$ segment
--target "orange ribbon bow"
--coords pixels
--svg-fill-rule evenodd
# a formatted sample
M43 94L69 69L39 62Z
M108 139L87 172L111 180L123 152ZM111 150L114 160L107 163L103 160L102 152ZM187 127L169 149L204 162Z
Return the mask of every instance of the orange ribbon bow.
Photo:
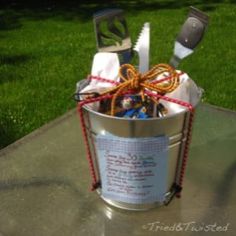
M135 67L129 64L125 64L120 67L119 72L119 77L123 80L120 84L102 93L101 95L111 94L114 93L111 104L111 115L114 116L115 110L115 103L117 98L120 94L130 90L134 91L136 94L140 94L143 102L144 100L145 89L154 91L163 95L164 94L171 92L177 88L179 84L179 76L177 72L170 65L166 64L160 64L156 65L150 70L144 74L139 73L135 68ZM168 78L167 80L153 83L159 75L164 74L163 73L167 74ZM156 103L159 103L154 98L150 98Z

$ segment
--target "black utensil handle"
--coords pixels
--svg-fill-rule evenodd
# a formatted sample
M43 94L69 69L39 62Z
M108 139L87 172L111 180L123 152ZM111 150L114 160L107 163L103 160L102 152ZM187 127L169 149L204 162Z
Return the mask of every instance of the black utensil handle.
M178 36L177 37L177 41L183 45L183 46L188 48L190 49L194 49L199 43L202 39L206 29L208 22L208 17L206 14L195 8L191 7L189 12L188 17L184 23Z

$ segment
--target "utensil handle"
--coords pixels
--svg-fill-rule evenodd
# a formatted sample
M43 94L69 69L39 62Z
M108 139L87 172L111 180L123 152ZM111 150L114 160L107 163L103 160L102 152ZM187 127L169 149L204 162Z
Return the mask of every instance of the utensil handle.
M103 10L96 12L93 16L94 19L96 19L96 21L100 21L104 19L113 18L113 17L118 15L123 14L123 10L121 9L106 9L104 10Z
M172 67L177 68L179 64L181 59L179 58L175 55L173 55L172 58L171 58L169 63Z

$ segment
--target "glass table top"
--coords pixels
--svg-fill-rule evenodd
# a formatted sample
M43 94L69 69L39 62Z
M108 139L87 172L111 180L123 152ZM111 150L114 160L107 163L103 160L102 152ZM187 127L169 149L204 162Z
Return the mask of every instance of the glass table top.
M161 206L148 211L135 212L118 209L105 204L97 193L90 191L90 177L78 117L74 109L62 117L46 125L15 143L0 151L0 236L45 236L50 235L61 236L81 236L85 235L98 236L163 235L197 235L209 235L215 231L222 232L218 235L233 235L236 229L234 223L236 216L236 193L235 189L236 177L236 113L207 105L202 103L198 108L194 124L193 134L186 175L184 181L184 188L180 199L175 198L168 206Z

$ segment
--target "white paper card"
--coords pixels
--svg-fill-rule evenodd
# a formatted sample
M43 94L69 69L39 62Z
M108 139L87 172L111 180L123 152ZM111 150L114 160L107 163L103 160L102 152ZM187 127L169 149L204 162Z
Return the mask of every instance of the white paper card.
M102 186L102 195L106 198L127 203L139 204L142 203L163 202L165 198L165 194L167 191L167 168L168 146L168 137L163 136L147 138L123 138L110 135L97 135L96 140L97 153L98 157Z

